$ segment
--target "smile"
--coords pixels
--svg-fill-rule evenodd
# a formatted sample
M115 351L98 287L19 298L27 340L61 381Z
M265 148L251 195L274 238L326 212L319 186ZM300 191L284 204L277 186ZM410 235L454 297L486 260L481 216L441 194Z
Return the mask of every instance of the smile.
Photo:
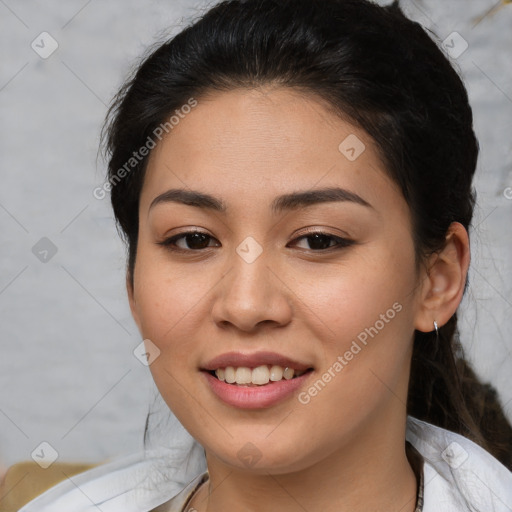
M278 382L282 380L290 380L299 377L304 374L308 370L296 370L290 367L284 367L277 365L261 365L255 368L226 366L225 368L219 368L209 373L216 376L220 381L241 386L261 386L266 385L270 382Z

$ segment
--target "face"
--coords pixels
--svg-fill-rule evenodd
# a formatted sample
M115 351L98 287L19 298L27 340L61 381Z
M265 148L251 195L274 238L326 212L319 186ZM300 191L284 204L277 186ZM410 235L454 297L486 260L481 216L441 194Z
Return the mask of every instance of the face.
M380 435L382 421L403 422L417 302L417 279L409 209L398 187L388 178L371 137L333 114L319 100L285 88L267 90L239 90L206 96L164 137L151 154L140 200L140 222L133 291L129 286L130 306L143 338L150 340L148 351L159 355L149 367L163 398L188 431L202 444L208 455L230 466L279 474L311 466L335 453Z

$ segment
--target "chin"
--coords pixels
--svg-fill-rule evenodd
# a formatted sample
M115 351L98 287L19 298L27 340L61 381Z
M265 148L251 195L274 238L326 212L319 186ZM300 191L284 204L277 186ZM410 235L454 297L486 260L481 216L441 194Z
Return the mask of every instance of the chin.
M208 443L202 444L205 448L207 454L216 458L226 465L238 471L264 475L272 474L274 475L287 474L306 469L317 461L314 453L302 451L307 446L302 439L296 439L292 436L277 436L271 441L265 438L268 434L268 428L264 436L254 436L248 435L232 438L228 436L225 443L216 442L209 448Z

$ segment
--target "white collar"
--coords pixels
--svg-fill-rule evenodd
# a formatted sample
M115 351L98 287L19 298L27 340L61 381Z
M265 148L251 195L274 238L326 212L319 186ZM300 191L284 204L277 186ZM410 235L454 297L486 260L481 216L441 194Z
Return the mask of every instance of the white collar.
M424 503L423 512L458 512L462 511L477 512L512 512L512 473L488 452L465 437L408 416L406 437L424 457Z
M190 438L188 444L165 452L147 451L107 463L65 480L21 508L19 512L97 512L99 507L104 512L147 512L175 496L177 503L184 494L187 486L206 470L203 449ZM423 512L512 512L512 473L486 451L465 437L408 416L406 437L424 458L424 501ZM185 461L184 453L191 453Z

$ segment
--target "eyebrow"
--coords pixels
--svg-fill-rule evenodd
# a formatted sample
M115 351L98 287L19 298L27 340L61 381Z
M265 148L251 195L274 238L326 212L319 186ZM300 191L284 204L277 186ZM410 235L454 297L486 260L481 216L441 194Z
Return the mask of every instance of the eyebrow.
M280 213L284 211L295 210L300 208L328 202L349 202L358 204L370 208L374 207L364 199L355 193L345 189L336 187L328 187L330 188L315 189L290 193L279 196L274 199L271 204L271 209L274 214ZM223 213L227 211L227 206L223 201L209 194L197 191L181 189L170 189L153 199L150 205L149 210L158 204L173 202L201 208L208 209Z

